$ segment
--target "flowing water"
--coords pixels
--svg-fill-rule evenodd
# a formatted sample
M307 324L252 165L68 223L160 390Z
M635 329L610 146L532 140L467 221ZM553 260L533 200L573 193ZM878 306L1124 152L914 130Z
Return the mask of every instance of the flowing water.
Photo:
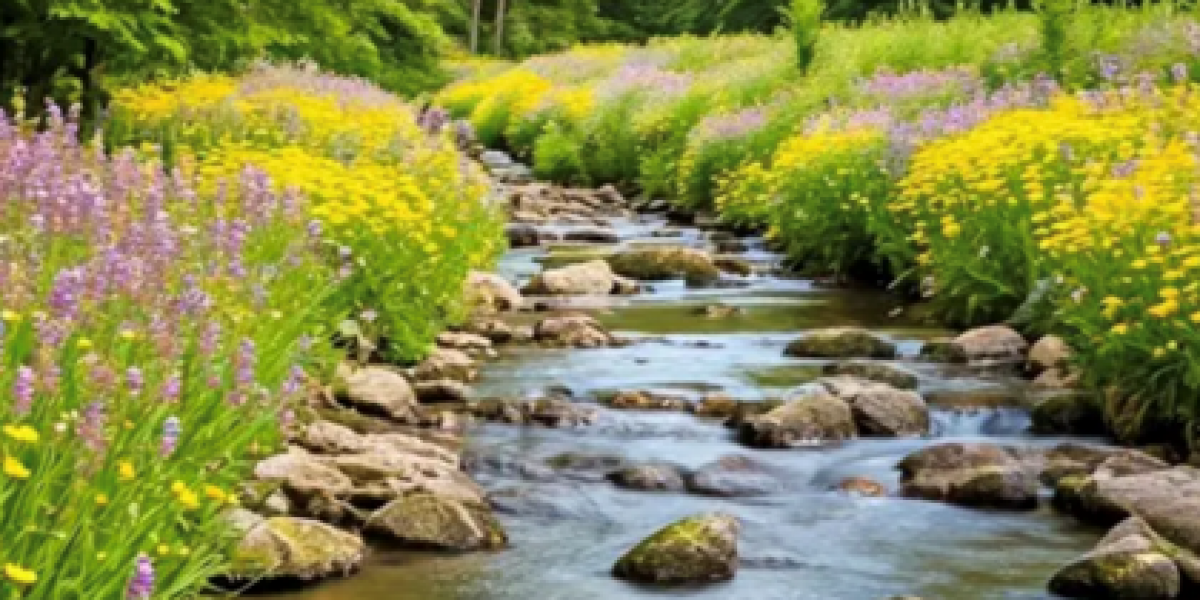
M1046 446L1063 440L1028 436L1027 391L1022 381L900 359L922 376L921 390L933 406L934 434L930 439L858 440L835 447L765 451L742 448L723 425L684 413L601 410L595 425L574 430L480 424L468 436L475 476L494 497L497 510L511 537L509 551L460 555L377 550L360 575L277 597L281 600L385 599L392 600L601 600L666 598L784 600L870 600L908 594L934 600L1048 599L1044 583L1058 567L1092 547L1099 535L1045 509L1028 513L986 512L909 499L853 497L830 489L846 476L866 476L896 490L896 462L932 442L967 440ZM782 357L784 345L806 329L842 325L865 326L893 337L905 355L915 355L923 340L946 333L894 315L895 301L872 291L822 289L809 281L757 275L726 289L690 290L680 283L664 283L637 297L582 301L612 330L639 341L627 347L595 350L506 349L487 365L476 388L479 396L530 394L551 386L565 386L583 403L599 391L650 389L693 395L720 389L741 400L767 399L817 376L822 363ZM706 587L664 590L635 586L610 577L609 570L620 554L660 527L686 515L709 510L729 511L741 519L741 567L734 581ZM772 467L776 476L771 493L747 499L619 490L593 470L554 470L569 455L604 464L664 461L692 468L730 454L749 455ZM682 237L666 239L648 236L661 223L644 221L620 226L627 243L699 243L703 232L685 229ZM538 271L547 249L511 251L500 272L518 280ZM724 320L695 315L695 308L717 303L742 307L742 313ZM745 257L766 267L776 258L755 244Z

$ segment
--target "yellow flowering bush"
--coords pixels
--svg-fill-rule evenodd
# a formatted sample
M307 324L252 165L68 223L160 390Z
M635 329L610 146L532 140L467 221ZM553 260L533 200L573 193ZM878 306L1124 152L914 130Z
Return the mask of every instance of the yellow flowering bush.
M751 162L719 180L716 206L724 218L736 222L768 226L771 235L782 241L795 260L840 274L870 266L876 257L876 246L872 233L872 224L892 190L892 177L882 164L886 147L884 134L877 129L855 127L843 130L822 127L814 131L799 133L781 143L767 164Z
M1200 369L1192 350L1200 347L1200 286L1192 282L1200 268L1200 228L1196 227L1197 141L1192 133L1200 122L1200 95L1192 84L1158 89L1123 90L1057 98L1047 110L1009 111L960 136L929 144L914 156L911 173L899 183L902 192L891 205L895 224L907 223L910 240L920 249L921 272L933 279L938 304L964 320L1005 318L1042 282L1047 289L1037 325L1057 329L1074 340L1084 375L1093 386L1116 389L1115 397L1141 396L1137 414L1109 414L1121 434L1135 435L1145 417L1174 424L1190 422L1197 416L1194 395L1200 384Z
M538 109L545 95L550 91L552 84L549 80L529 70L517 68L505 72L497 76L479 81L465 81L450 86L438 95L438 103L449 110L453 115L468 117L482 143L494 145L500 143L510 123Z
M412 107L364 82L324 77L304 69L272 67L255 70L232 86L224 84L225 98L213 91L195 96L207 102L165 101L163 91L147 86L120 95L114 109L117 131L156 132L152 140L173 148L166 153L213 191L224 181L237 179L249 164L265 172L274 187L303 195L311 215L325 225L329 236L343 247L336 259L346 275L342 288L356 314L367 314L366 325L384 339L391 358L409 360L421 356L436 333L458 315L463 282L470 268L487 266L503 247L499 209L490 202L487 179L477 166L461 157L450 138L422 130ZM213 86L209 77L192 84L186 81L164 87L186 96L193 86Z

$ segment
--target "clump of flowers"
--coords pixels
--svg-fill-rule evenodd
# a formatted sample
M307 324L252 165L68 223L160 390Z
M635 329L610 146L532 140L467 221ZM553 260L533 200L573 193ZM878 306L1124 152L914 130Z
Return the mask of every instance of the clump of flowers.
M320 373L331 367L335 355L326 342L302 343L306 335L315 340L336 313L337 274L323 256L323 240L308 233L309 216L300 198L276 191L263 171L247 166L223 181L219 191L185 169L140 160L132 149L108 154L95 145L79 143L77 118L50 106L48 127L31 130L0 113L0 219L6 232L0 250L0 360L0 387L11 391L0 411L1 494L4 500L4 578L27 598L56 598L69 595L116 599L141 588L130 583L139 555L159 545L190 550L158 557L157 577L164 590L199 590L221 565L231 546L220 516L230 498L182 502L172 484L231 490L247 472L256 448L270 449L281 439L277 417L302 398L283 388L292 369ZM237 358L251 344L260 360L239 365ZM141 114L162 110L160 98Z
M420 114L393 96L363 81L329 76L305 68L262 66L248 74L225 98L215 98L205 107L194 106L144 125L178 148L172 153L181 172L200 179L205 193L222 194L222 181L238 176L250 165L264 176L253 181L257 187L288 199L304 198L307 212L322 233L346 250L335 266L342 272L341 297L357 311L374 309L380 316L371 328L387 340L392 359L409 360L423 356L437 332L458 315L463 283L469 270L489 263L502 246L499 213L487 199L491 192L483 173L459 155L456 132L443 125L434 128L429 111ZM113 111L119 128L138 131L142 97L160 98L161 93L144 88L118 102Z

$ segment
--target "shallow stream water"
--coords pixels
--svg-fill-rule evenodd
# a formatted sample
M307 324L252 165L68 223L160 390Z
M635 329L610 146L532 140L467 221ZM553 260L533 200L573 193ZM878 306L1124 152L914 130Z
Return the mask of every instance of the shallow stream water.
M468 454L478 458L473 474L497 500L497 511L510 535L511 548L503 552L457 555L377 550L360 574L293 593L270 596L273 600L535 600L704 599L799 600L871 600L906 594L932 600L1046 599L1045 582L1058 567L1089 549L1102 532L1085 529L1045 508L1029 513L986 512L897 497L860 498L832 490L844 476L866 476L896 489L898 460L927 445L955 439L1047 446L1064 440L1026 435L1028 391L1023 381L900 359L923 376L921 387L934 411L935 433L930 439L858 440L835 447L766 451L742 448L723 425L684 413L601 410L595 425L569 430L482 424L470 431ZM946 333L895 314L896 301L874 291L825 289L803 280L756 274L733 288L693 290L671 281L639 296L584 302L617 334L641 339L629 347L595 350L502 349L502 356L488 363L475 389L479 397L532 394L551 386L566 386L582 403L607 390L650 389L695 394L718 389L744 400L768 399L817 376L822 362L783 358L784 345L807 329L843 325L865 326L893 337L907 356L915 356L923 341ZM623 552L663 525L695 512L723 510L739 516L741 567L733 582L705 587L663 590L631 585L610 577L609 568ZM684 494L624 491L596 476L547 473L546 464L567 453L635 463L660 460L692 468L733 453L752 456L776 469L778 486L772 494L749 498L717 498ZM678 238L649 237L662 223L651 221L619 225L627 243L701 243L703 232L688 229ZM504 260L499 271L517 281L537 272L546 253L562 250L514 250ZM695 315L696 308L715 303L739 306L744 312L722 320ZM769 272L774 256L754 243L745 256Z

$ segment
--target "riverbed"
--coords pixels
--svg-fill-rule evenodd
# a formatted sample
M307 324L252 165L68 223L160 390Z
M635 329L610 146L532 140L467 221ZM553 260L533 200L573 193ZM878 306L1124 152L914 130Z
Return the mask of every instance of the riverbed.
M507 348L485 367L474 389L478 397L528 395L556 385L568 389L576 401L591 403L607 391L652 390L693 398L718 389L740 400L765 401L818 376L823 362L783 357L783 346L809 329L846 325L867 327L896 340L904 357L896 361L921 375L920 389L933 409L934 435L924 439L861 439L834 446L767 451L742 447L724 424L682 412L621 411L600 407L595 424L570 430L477 423L468 434L468 465L489 494L510 536L510 550L459 555L377 549L360 574L296 592L266 596L276 600L501 600L734 599L775 600L869 600L907 594L933 600L1049 599L1045 582L1059 567L1090 549L1102 534L1044 508L1031 512L990 512L898 497L857 497L834 489L845 476L864 476L897 490L897 461L930 443L960 440L1048 447L1064 440L1026 434L1032 390L1018 377L980 373L914 359L924 341L951 333L909 317L896 299L876 290L830 288L784 274L761 240L750 239L742 256L756 265L756 275L732 278L718 289L690 289L681 282L659 282L638 296L575 301L632 344L618 348L582 350ZM718 509L740 519L740 569L734 581L711 586L667 590L639 587L613 578L608 570L626 550L660 527L690 514ZM732 498L618 489L593 469L546 469L547 464L611 465L667 462L691 469L729 455L749 456L769 467L775 487L760 495ZM624 245L665 243L704 245L707 233L650 217L616 224ZM498 271L516 282L535 274L548 253L563 254L561 247L511 250ZM711 319L696 312L714 304L739 307L739 314Z

